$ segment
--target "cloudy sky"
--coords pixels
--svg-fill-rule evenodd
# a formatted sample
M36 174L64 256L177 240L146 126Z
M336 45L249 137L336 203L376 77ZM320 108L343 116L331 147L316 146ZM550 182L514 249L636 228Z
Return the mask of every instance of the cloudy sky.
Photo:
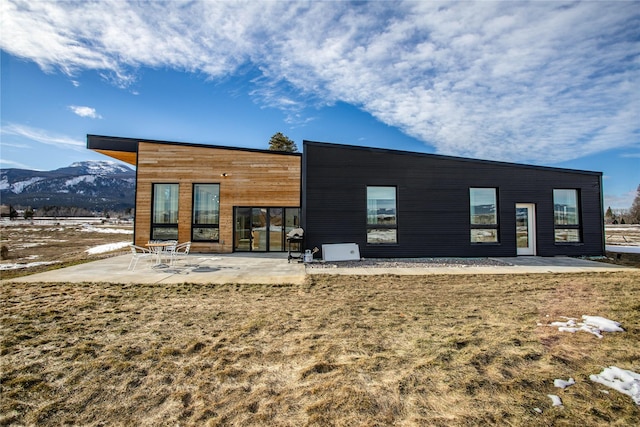
M54 169L78 160L107 159L85 149L86 133L260 148L266 148L269 137L280 130L301 145L303 139L600 171L604 172L605 204L620 208L628 207L640 182L640 1L566 2L312 2L116 1L76 2L3 0L0 4L2 64L2 168Z

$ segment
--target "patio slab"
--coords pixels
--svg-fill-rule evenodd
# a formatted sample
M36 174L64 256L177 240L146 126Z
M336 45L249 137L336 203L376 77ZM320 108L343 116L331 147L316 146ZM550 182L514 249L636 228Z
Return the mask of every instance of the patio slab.
M293 261L289 263L284 253L255 254L235 254L192 254L174 266L153 267L145 261L140 261L135 271L128 270L131 255L122 255L64 268L7 280L7 282L47 283L56 282L96 282L153 284L162 283L253 284L303 284L307 275L384 275L487 274L565 273L592 272L630 271L640 272L640 269L569 257L523 257L499 258L500 265L481 266L445 265L405 268L401 267L387 268L366 267L306 268L304 264Z
M134 283L145 284L168 283L201 283L224 284L228 283L247 284L302 284L305 279L305 268L303 264L287 262L286 254L192 254L180 261L174 266L153 267L146 261L139 261L135 271L128 270L131 255L123 255L8 280L12 282L69 282L74 283L87 282Z

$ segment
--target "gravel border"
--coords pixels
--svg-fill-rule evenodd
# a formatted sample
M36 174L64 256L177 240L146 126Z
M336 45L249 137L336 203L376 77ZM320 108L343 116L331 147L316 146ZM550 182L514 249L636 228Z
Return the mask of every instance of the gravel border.
M385 259L377 258L365 259L363 258L358 261L335 261L331 262L315 261L312 263L305 263L306 268L314 269L333 268L425 268L458 267L493 266L512 266L508 262L487 258L415 258Z

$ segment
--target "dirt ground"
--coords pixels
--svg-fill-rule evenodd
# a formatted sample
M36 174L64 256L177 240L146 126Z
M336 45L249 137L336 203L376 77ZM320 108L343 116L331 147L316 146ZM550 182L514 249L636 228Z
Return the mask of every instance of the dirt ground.
M0 425L208 425L342 426L355 425L441 426L462 425L640 425L640 409L628 396L589 380L609 365L640 373L640 273L617 272L613 273L540 275L310 277L305 285L113 285L108 283L24 284L5 282L0 287ZM111 254L90 255L85 251L97 245L131 240L123 225L104 224L2 228L2 244L9 246L9 257L1 265L58 260L57 266ZM606 333L602 339L585 332L563 333L549 323L594 314L620 322L626 332ZM1 271L4 277L53 267L48 265ZM577 384L563 390L553 386L554 379L573 377ZM549 394L559 395L564 406L553 406Z
M68 284L2 284L2 343L0 349L2 364L0 416L1 425L194 425L295 426L412 425L640 425L640 410L630 397L588 379L610 365L640 373L640 272L590 274L408 277L404 276L351 277L315 276L305 285L113 285L106 283ZM599 315L620 322L626 332L606 333L602 339L585 332L563 333L549 323L585 315ZM554 387L553 380L573 378L577 384L564 390ZM547 394L559 395L564 405L554 407Z

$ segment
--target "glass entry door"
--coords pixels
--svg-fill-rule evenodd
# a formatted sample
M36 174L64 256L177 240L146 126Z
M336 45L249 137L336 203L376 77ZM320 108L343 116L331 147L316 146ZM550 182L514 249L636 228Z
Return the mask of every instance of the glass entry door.
M282 252L286 250L285 243L286 233L294 228L299 227L300 209L298 208L269 207L234 207L234 251L241 252Z
M535 204L516 204L516 229L517 251L517 256L526 255L536 255L535 240Z

